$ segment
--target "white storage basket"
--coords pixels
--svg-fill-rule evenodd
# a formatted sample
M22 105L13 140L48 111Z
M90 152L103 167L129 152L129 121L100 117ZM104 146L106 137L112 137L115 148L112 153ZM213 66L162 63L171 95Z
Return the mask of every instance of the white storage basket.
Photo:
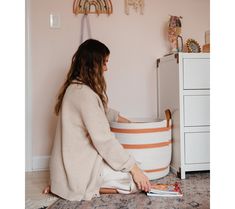
M161 178L169 173L169 168L171 159L172 147L172 138L171 131L172 127L171 120L171 114L169 110L164 111L166 115L166 119L161 121L155 122L145 122L119 123L115 122L111 123L111 130L122 145L126 149L133 155L136 160L139 164L140 168L145 171L150 180Z

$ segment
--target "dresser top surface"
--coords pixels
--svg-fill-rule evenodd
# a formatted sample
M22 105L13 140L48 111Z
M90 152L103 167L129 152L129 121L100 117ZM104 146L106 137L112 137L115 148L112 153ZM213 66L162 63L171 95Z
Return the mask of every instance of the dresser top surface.
M209 59L210 57L210 53L190 53L178 52L180 53L175 53L163 56L163 57L157 59L157 60L161 59L159 60L164 61L170 60L178 57L176 56L179 56L179 59Z

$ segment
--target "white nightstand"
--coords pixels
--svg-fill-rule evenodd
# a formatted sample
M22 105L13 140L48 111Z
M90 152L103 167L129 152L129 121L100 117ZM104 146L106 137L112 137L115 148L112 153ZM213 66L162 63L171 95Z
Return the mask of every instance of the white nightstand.
M172 113L173 127L173 149L171 165L172 171L176 173L183 179L185 178L185 172L189 171L210 170L210 53L177 53L157 59L158 111L158 115L160 118L164 118L164 109L170 109Z

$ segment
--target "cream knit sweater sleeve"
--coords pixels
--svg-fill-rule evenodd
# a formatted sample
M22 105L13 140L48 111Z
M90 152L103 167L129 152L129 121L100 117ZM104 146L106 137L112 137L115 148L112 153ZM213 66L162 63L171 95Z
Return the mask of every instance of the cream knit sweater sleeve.
M106 112L106 115L109 123L114 122L116 122L118 120L119 112L113 109L109 108L108 109Z
M79 92L79 98L83 98L78 101L76 106L79 108L79 112L81 117L88 132L91 140L94 146L98 152L107 163L115 170L126 172L130 171L132 167L133 167L135 163L135 159L124 149L114 136L110 129L109 123L105 114L103 106L101 101L98 97L92 90L87 88L88 90Z

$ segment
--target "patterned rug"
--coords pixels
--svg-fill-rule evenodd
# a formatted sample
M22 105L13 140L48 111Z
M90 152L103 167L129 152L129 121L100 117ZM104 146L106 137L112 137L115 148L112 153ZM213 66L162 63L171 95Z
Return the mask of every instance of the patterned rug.
M49 195L44 195L40 198L36 200L34 199L26 199L25 204L25 209L45 209L49 207L47 206L49 206L56 202L59 198L51 194L47 194Z
M121 194L103 195L99 198L94 199L90 201L70 201L59 199L47 209L195 209L210 209L210 172L193 172L186 175L187 179L181 180L172 173L163 178L153 181L154 182L171 184L177 181L181 186L183 194L183 197L149 197L144 193L125 195Z

